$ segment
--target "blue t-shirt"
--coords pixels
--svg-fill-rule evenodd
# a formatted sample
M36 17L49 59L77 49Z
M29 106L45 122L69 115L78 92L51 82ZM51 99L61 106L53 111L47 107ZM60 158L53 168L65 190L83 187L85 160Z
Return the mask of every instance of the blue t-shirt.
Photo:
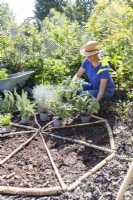
M100 83L101 79L108 79L106 89L105 87L105 91L109 92L110 94L114 94L114 82L111 76L110 75L109 69L108 71L109 66L107 65L103 67L101 63L99 63L99 65L95 68L93 68L93 66L91 62L87 59L86 58L82 64L82 69L83 67L86 71L87 76L90 82L94 89L98 89L99 91ZM100 69L108 69L106 70L101 71L99 74L97 74Z

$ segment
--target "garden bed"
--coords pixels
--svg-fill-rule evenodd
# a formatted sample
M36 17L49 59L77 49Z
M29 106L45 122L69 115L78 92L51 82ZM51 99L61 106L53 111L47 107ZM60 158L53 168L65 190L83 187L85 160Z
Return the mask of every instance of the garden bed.
M0 196L1 199L23 199L27 200L32 199L84 199L101 199L105 200L110 199L115 199L116 195L128 169L130 161L133 156L132 141L132 119L125 120L115 114L116 113L102 113L98 115L107 119L113 130L116 145L118 149L117 152L117 156L100 170L96 173L86 178L71 192L62 192L56 196L44 197L32 197L16 195L6 195ZM51 130L47 131L48 136L43 133L45 140L55 164L65 184L69 186L85 173L107 157L109 153L91 148L83 145L49 136L50 133L60 136L85 141L95 145L110 149L110 145L108 132L104 122L99 124L61 129ZM0 167L0 186L9 186L27 188L47 188L60 186L59 182L49 160L46 150L41 138L38 134L35 138L20 151L11 158ZM1 152L0 159L2 159L14 150L21 144L30 138L35 133L22 133L24 134L14 135L5 138L1 138L0 143L0 150ZM125 197L125 200L133 198L133 186L130 185ZM26 129L14 126L12 131L21 131ZM14 117L15 124L19 121L18 116ZM32 119L30 126L37 127ZM80 123L78 117L74 123ZM95 122L95 119L91 120ZM50 128L53 125L49 125Z

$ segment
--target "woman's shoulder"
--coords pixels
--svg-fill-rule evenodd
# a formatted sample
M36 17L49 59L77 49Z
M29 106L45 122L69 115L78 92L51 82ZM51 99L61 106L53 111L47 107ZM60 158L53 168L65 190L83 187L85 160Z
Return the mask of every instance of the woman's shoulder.
M101 62L100 67L100 68L107 69L105 68L110 68L110 65L108 63L105 65L104 66Z
M83 62L83 64L88 65L88 66L93 64L86 58L85 58Z

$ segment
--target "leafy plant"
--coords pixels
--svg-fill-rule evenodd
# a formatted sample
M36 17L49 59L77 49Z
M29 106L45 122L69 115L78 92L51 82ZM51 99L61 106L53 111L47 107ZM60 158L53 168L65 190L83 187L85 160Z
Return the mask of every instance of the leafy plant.
M73 110L73 106L67 103L64 103L60 101L57 99L53 100L52 99L49 103L51 112L56 116L59 118L62 118L69 119L67 118L71 117Z
M68 77L67 79L63 81L61 86L60 87L58 92L57 97L64 101L68 102L72 99L77 95L77 92L81 92L83 90L82 85L84 81L82 81L84 80L79 78L74 82L72 82L71 77Z
M26 93L23 89L22 91L22 95L17 94L17 93L15 90L14 93L16 97L16 106L19 111L20 111L21 115L21 117L26 118L28 117L31 112L34 116L35 112L35 109L34 108L36 104L36 102L32 102L28 99L27 92Z
M3 126L9 125L11 121L11 115L12 114L8 113L5 115L0 115L0 124Z
M133 101L127 100L128 101L123 101L123 103L120 99L117 103L117 106L112 108L114 112L115 111L116 111L118 115L122 115L124 117L128 117L133 116Z
M0 79L4 79L8 78L7 69L3 68L4 69L0 69Z
M79 95L74 98L75 99L75 103L74 105L77 111L78 111L82 114L80 115L86 116L90 114L88 113L95 112L93 113L98 113L98 111L100 108L99 103L97 103L94 97L88 92L87 93Z
M4 97L3 99L1 95L0 98L0 108L1 112L5 113L9 113L13 112L13 111L15 108L15 100L13 94L9 91L4 91Z

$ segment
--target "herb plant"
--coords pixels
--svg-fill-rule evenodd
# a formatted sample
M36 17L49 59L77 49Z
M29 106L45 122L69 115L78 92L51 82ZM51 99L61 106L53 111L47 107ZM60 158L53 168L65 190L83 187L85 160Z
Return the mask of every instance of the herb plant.
M100 109L99 103L97 103L94 97L88 92L84 94L78 95L74 98L75 102L74 107L75 105L75 109L81 113L81 115L86 116L90 114L88 113L95 112L93 113L98 113L99 107Z
M9 125L11 121L11 115L12 114L8 113L5 115L0 115L0 124L3 126Z
M41 112L48 112L48 105L47 101L51 99L56 95L56 91L54 87L52 86L40 85L36 85L38 86L35 86L33 90L33 94L38 106L38 111Z
M15 91L14 93L16 97L16 106L19 111L20 111L21 115L21 117L26 118L28 117L31 112L34 116L35 112L35 109L34 109L36 102L32 102L28 99L27 92L26 93L23 89L22 91L22 95L20 95Z
M67 118L71 117L73 110L73 106L67 103L64 103L58 100L59 99L54 99L56 100L53 100L49 102L50 104L50 109L53 114L59 118L69 119Z
M4 91L4 97L3 99L1 95L0 98L0 108L1 112L6 113L10 113L14 111L15 107L15 100L13 94L9 91Z

